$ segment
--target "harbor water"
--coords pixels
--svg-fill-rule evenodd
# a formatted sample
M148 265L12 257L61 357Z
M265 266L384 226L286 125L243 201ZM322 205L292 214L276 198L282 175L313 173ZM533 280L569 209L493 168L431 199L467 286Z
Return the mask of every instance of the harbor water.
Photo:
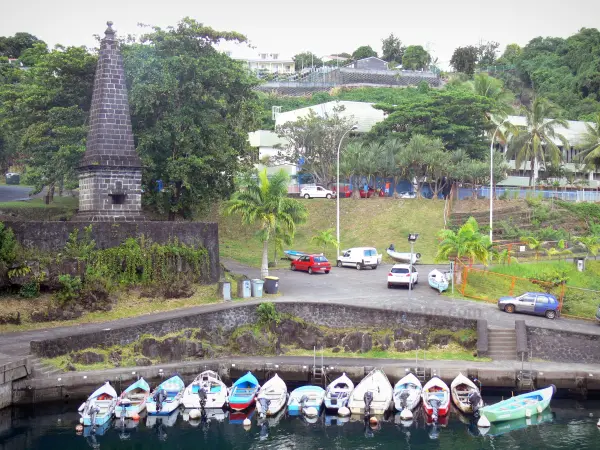
M428 424L419 409L411 423L400 421L399 415L380 416L378 426L371 426L360 417L341 419L323 414L312 423L301 417L291 417L284 413L262 421L251 411L245 414L209 411L205 420L191 420L182 409L167 418L142 417L138 422L129 421L124 423L114 420L106 427L90 433L88 429L78 434L75 429L80 420L75 402L15 408L0 411L0 450L45 449L69 450L90 448L115 449L305 449L491 449L496 450L519 449L571 449L583 450L600 448L600 429L597 425L600 414L600 400L553 399L550 409L530 419L493 425L483 436L473 421L455 411L437 425ZM252 420L251 428L247 430L241 425L246 415ZM487 404L499 401L499 397L485 397Z

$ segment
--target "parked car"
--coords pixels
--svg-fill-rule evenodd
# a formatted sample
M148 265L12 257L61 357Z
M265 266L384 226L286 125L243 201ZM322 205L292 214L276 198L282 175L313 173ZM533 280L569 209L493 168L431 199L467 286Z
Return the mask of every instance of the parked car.
M349 198L352 196L352 192L353 192L349 184L347 183L340 183L339 188L340 194L340 198ZM334 198L336 194L337 196L338 189L337 185L334 183L330 183L332 184L328 185L329 189L334 193Z
M331 265L325 256L321 255L305 255L291 262L291 270L294 271L298 270L301 271L305 271L311 274L319 272L323 272L328 275L331 269Z
M407 264L394 264L387 276L387 284L389 289L395 286L409 286L409 284L412 289L418 282L418 273L415 267L412 265L412 277L410 272L411 270L411 265Z
M375 193L376 191L372 187L368 187L368 189L366 192L362 187L359 191L360 197L363 198L368 198L372 197Z
M378 253L376 249L371 247L360 247L356 248L352 248L345 250L343 250L341 256L338 257L337 264L338 267L349 266L354 267L359 270L369 267L373 269L377 269L377 266L381 263L382 255Z
M598 309L596 313L596 318L599 323L600 323L600 306L599 304Z
M416 193L414 192L410 192L406 191L404 192L400 192L399 194L399 198L402 199L412 199L416 198Z
M314 198L327 198L329 199L335 197L335 193L332 191L325 188L321 186L304 186L300 192L300 196L307 199Z
M517 312L544 316L550 319L553 319L560 315L560 305L555 296L547 293L528 292L516 297L501 297L498 301L498 308L509 313Z

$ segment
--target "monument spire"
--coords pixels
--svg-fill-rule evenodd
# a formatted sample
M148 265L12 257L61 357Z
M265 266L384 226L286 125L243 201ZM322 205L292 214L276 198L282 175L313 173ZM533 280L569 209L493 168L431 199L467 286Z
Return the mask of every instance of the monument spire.
M86 149L80 165L79 181L80 189L79 212L75 220L96 221L122 221L141 220L141 161L135 150L130 115L125 75L122 58L112 25L110 20L101 43L94 84Z

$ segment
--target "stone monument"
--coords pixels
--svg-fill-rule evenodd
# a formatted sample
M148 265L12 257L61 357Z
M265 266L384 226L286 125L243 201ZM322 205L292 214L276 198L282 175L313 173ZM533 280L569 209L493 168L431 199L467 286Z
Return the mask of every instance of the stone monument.
M72 220L90 222L128 222L144 220L141 209L141 186L142 168L141 161L135 149L130 116L128 97L122 58L112 25L110 21L101 42L98 63L95 75L86 150L79 167L79 211Z

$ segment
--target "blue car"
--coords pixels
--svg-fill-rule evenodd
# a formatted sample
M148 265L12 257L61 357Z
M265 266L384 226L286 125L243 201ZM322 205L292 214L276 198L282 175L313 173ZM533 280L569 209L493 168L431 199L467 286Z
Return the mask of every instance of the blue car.
M517 312L522 313L533 314L547 317L549 319L553 319L560 315L560 304L554 295L546 293L528 292L516 297L501 297L498 301L498 305L499 309L509 313Z

